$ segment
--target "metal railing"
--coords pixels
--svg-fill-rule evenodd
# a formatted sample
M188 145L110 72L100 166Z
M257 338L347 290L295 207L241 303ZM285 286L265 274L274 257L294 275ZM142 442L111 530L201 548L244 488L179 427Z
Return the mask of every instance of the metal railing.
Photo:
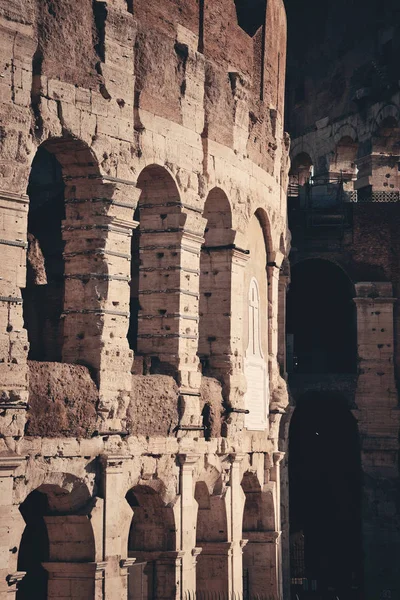
M275 600L274 597L268 594L247 594L230 592L216 591L188 591L184 592L183 596L183 600Z
M352 192L347 192L348 196L348 201L356 203L395 203L400 202L400 191L371 191L365 194L354 191L350 191Z

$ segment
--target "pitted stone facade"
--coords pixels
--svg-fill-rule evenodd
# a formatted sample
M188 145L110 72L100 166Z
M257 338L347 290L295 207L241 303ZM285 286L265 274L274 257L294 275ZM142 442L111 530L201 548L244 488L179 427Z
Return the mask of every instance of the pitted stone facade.
M269 1L250 24L234 0L145 3L114 0L108 3L41 0L29 2L0 2L1 56L0 103L0 292L0 472L2 516L0 598L177 599L196 590L242 593L244 582L248 592L282 599L279 423L289 400L281 372L284 293L279 271L289 251L286 212L288 141L283 131L286 19L282 0ZM262 377L255 383L244 366L256 356ZM254 410L264 419L251 419Z

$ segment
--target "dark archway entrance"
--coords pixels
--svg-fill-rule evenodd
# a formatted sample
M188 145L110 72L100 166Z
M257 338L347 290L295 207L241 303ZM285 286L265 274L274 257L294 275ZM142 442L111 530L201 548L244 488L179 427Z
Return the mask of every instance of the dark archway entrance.
M352 284L342 269L332 262L321 259L310 259L297 263L292 270L292 277L287 302L287 320L288 348L292 347L292 355L288 357L288 370L300 373L352 373L356 371L356 353L357 349L356 332L356 309L353 301L354 293Z
M145 485L137 485L127 492L126 498L133 512L128 541L128 557L137 559L129 571L128 588L128 600L171 600L179 596L180 590L177 584L177 572L181 568L177 563L176 540L176 528L173 508L169 505L165 505L159 493Z
M21 539L18 557L18 570L26 573L18 587L16 600L55 600L60 597L60 589L64 590L64 599L73 599L76 590L79 590L79 596L88 600L93 600L97 597L94 565L95 557L95 541L90 519L91 498L85 484L76 480L76 485L71 491L54 484L44 484L30 493L19 508L26 524ZM73 476L67 475L70 485Z
M24 319L30 345L29 359L44 361L62 361L62 323L61 316L64 305L64 260L63 256L64 242L62 238L62 222L65 218L64 185L61 166L55 155L41 146L38 150L33 161L28 188L29 201L28 228L27 277L26 287L23 291L24 307Z
M334 392L308 392L299 399L292 418L289 437L290 520L292 584L318 592L317 598L332 598L327 594L335 592L341 600L354 600L358 597L361 578L361 464L357 424L342 396Z

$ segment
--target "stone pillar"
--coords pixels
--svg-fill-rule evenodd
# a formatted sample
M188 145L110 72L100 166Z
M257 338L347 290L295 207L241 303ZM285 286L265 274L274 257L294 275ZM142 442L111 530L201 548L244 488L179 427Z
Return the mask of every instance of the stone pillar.
M275 506L276 532L279 534L276 541L277 547L276 560L275 567L276 575L274 579L276 582L276 594L278 599L282 598L283 590L283 577L282 560L283 556L282 547L282 529L281 506L281 463L285 456L285 452L273 452L273 465L270 470L270 479L274 484L275 492L274 496Z
M2 437L22 436L24 434L25 416L28 398L28 373L27 362L28 346L27 333L23 326L23 318L21 289L25 288L26 282L27 215L29 198L26 196L0 190L0 250L2 258L0 262L0 393L2 400L2 413L0 419L0 433Z
M375 150L369 154L357 160L357 166L358 170L357 179L354 185L356 190L371 186L373 192L383 192L387 193L394 192L398 193L399 187L398 163L400 159L400 156Z
M280 368L281 375L285 376L287 372L286 357L286 301L288 288L290 277L288 273L282 272L280 274L278 286L278 353L277 357ZM284 268L282 265L282 271ZM286 261L284 261L283 266Z
M243 395L242 343L243 285L243 279L244 269L249 257L247 251L239 249L233 243L225 246L202 246L202 288L199 292L203 295L199 309L204 311L200 316L202 325L202 335L199 345L199 354L207 357L210 371L223 381L224 386L223 393L225 398L233 407L242 408L241 402ZM222 230L220 234L221 239L226 230Z
M197 562L197 592L221 593L230 595L232 592L232 554L233 542L201 542L202 550Z
M279 296L279 290L280 270L284 256L279 250L278 252L273 253L269 253L267 266L268 282L268 344L269 360L275 362L278 355L278 318ZM271 368L274 368L271 364L269 368L271 376Z
M123 455L102 455L104 506L103 529L103 559L106 563L104 587L105 599L110 600L127 597L127 574L126 569L132 565L129 561L131 557L127 558L129 533L132 517L132 511L125 499L124 474L125 461L129 460L129 456Z
M128 346L127 335L129 323L131 239L132 231L137 224L132 218L139 191L129 182L99 176L95 179L88 177L86 181L78 178L66 178L65 198L66 206L66 219L63 226L65 269L65 284L63 361L88 365L93 368L96 374L100 393L99 411L106 429L122 430L121 415L117 413L122 401L127 404L131 383L130 375L133 355Z
M200 455L183 453L178 455L181 464L180 479L181 515L180 542L180 547L182 551L182 588L183 594L187 592L196 590L196 552L192 552L196 547L197 504L194 498L194 485L193 474Z
M279 545L280 533L275 531L253 531L244 533L248 542L246 548L246 561L245 565L248 571L249 577L249 590L250 597L257 597L257 595L270 597L275 600L281 600L281 589L278 565L280 557Z
M129 596L121 596L121 598L130 598L132 593L135 598L142 588L143 597L156 598L159 600L180 600L182 597L182 561L183 553L179 551L133 551L134 557L129 559L135 561L135 567L129 574L131 581L129 588ZM144 585L140 575L147 571Z
M167 206L164 214L160 215L160 207L142 205L140 217L140 249L141 265L139 291L141 310L139 318L138 352L148 356L157 361L165 372L170 371L176 375L182 389L198 390L201 380L197 354L198 340L199 274L200 252L205 221L196 210L187 209L183 212L168 212Z
M128 594L129 590L128 586L128 582L131 570L135 563L137 559L132 557L130 557L125 559L121 559L119 564L120 568L121 578L122 581L121 586L122 591L121 593L121 597L123 600L128 599Z
M94 562L85 563L71 562L46 562L42 564L48 574L48 585L47 600L54 600L60 599L71 600L103 600L102 584L106 563L102 562L98 563Z
M18 549L20 540L24 527L23 519L18 510L18 506L13 505L13 478L15 470L25 461L25 457L22 457L10 454L9 456L1 456L0 459L0 600L14 600L18 584L23 579L25 572L17 571Z
M392 287L390 283L367 282L356 284L357 327L358 343L359 373L355 397L356 408L353 412L358 421L361 444L361 461L364 474L362 523L364 564L365 597L369 600L377 598L397 598L400 594L400 580L395 549L398 543L398 532L400 528L400 521L397 515L397 492L399 480L398 461L399 409L393 362L394 342L393 319L393 306L396 299L392 297Z
M242 539L242 533L243 513L245 501L244 493L241 484L241 474L240 465L245 456L245 454L230 454L231 465L230 480L231 496L230 494L231 504L229 513L231 517L230 527L228 527L232 544L232 551L231 555L232 565L232 593L237 594L241 594L243 589L243 548L245 544Z
M156 572L155 577L156 584L155 597L159 600L179 600L182 596L182 564L184 553L177 551L171 551L169 552L163 552L155 563Z

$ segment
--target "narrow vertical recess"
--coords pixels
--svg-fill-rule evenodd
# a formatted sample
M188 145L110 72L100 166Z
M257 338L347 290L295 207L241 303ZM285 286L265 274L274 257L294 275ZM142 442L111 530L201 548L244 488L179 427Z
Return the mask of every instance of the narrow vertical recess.
M198 50L200 53L204 53L204 0L199 0L199 35Z
M266 48L266 40L267 30L266 23L267 5L267 1L265 4L263 20L262 31L262 36L261 59L261 65L260 88L260 100L263 101L264 99L264 93L265 71L265 64L266 56L265 58Z

